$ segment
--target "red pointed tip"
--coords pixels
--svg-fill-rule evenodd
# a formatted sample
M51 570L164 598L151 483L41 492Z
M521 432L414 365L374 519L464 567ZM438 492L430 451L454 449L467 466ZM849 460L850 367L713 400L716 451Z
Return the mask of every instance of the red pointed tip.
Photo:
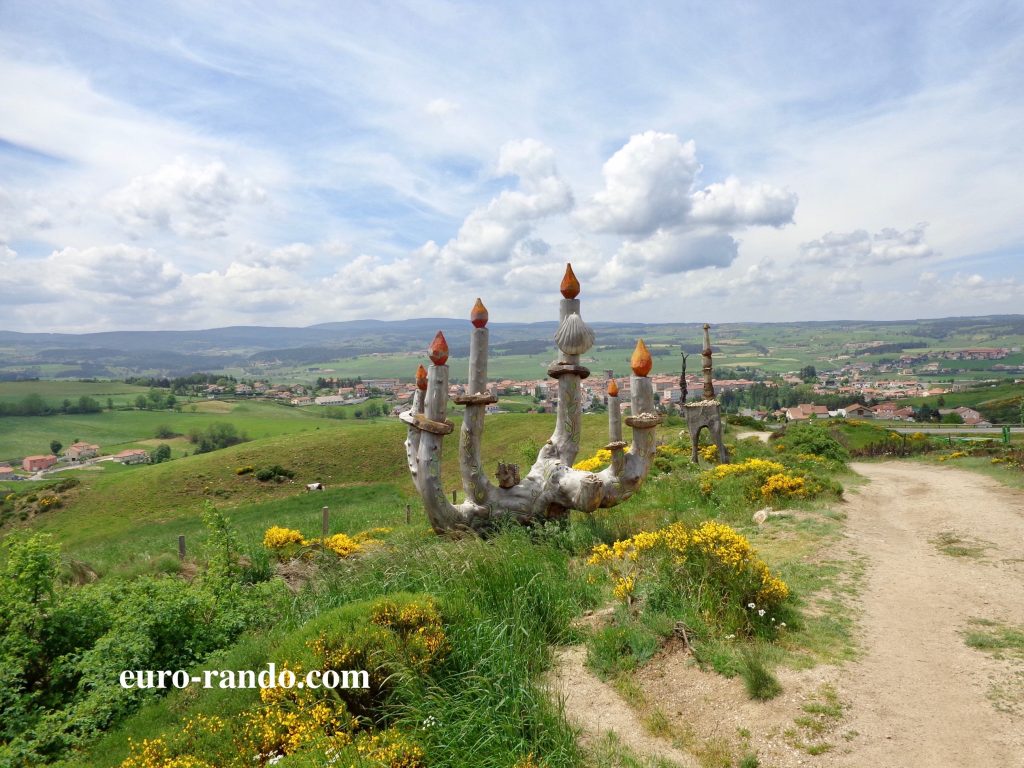
M449 349L445 338L442 331L439 330L436 335L429 348L429 357L433 364L438 366L443 365L447 362L449 354Z
M608 383L607 390L607 395L614 397L618 396L619 392L619 388L615 379L610 379Z
M489 313L479 297L477 299L471 311L470 318L473 325L477 328L482 328L486 326L489 318Z
M581 286L572 269L571 263L567 263L565 274L560 285L560 291L565 299L573 299L577 297L581 289Z
M420 364L416 372L416 387L424 392L427 388L428 379L426 370L422 364Z

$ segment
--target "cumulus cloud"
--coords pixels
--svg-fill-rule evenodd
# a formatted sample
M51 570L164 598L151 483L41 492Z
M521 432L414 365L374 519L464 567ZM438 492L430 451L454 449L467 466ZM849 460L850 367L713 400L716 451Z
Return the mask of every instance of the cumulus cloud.
M150 174L136 177L128 185L110 194L106 201L121 223L135 235L142 229L164 230L179 236L202 239L225 236L227 221L241 205L262 203L266 196L262 189L249 179L234 177L223 162L216 161L201 165L179 159L173 163L165 165Z
M936 253L925 241L926 221L903 231L888 227L873 235L862 229L846 233L827 233L817 240L802 243L799 248L804 261L812 263L833 264L859 264L884 265L908 260L928 258Z
M702 168L697 158L693 140L683 142L673 134L649 131L634 136L603 165L604 188L596 193L576 214L577 221L593 232L618 234L633 239L649 237L660 231L715 225L723 230L762 225L781 227L792 222L798 200L796 194L768 184L743 185L735 176L698 190L695 185Z
M634 136L605 163L602 170L605 185L577 214L577 220L594 232L607 232L638 237L651 235L660 228L669 228L683 224L691 206L690 191L701 168L697 161L695 144L692 140L683 143L673 134L648 131Z
M650 237L640 241L625 241L614 258L624 265L647 270L657 275L675 274L710 267L725 267L732 263L738 255L738 244L730 235L721 233L680 233L669 230L659 230Z
M691 200L691 209L689 220L695 223L714 224L729 227L757 225L779 227L792 223L798 200L797 194L766 184L743 186L736 177L729 176L725 182L712 184L694 193Z
M135 299L163 294L177 287L182 277L181 272L162 258L154 250L119 244L112 246L91 247L83 249L69 248L54 252L46 260L46 270L49 280L78 292L86 292L114 297L124 297Z
M508 142L501 148L496 172L501 176L516 176L518 181L517 188L503 191L485 206L476 209L465 219L456 236L440 249L428 242L424 252L439 255L443 263L457 274L464 274L470 265L493 265L507 262L519 242L529 237L538 221L571 209L574 201L571 189L558 173L554 153L550 148L533 139Z

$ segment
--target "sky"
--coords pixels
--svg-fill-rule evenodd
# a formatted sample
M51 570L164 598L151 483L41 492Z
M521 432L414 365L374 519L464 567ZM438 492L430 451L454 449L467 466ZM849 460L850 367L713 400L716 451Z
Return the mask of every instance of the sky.
M466 316L479 295L495 321L556 320L559 281L568 261L581 281L582 316L588 321L705 322L890 319L1024 312L1024 2L532 2L136 2L0 0L0 329L35 332L206 328L233 325L303 325L344 320Z

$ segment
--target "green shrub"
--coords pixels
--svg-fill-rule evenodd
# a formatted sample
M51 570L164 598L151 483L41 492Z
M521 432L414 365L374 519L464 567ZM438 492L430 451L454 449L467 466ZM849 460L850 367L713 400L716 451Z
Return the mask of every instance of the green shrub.
M268 482L273 481L279 483L294 477L294 471L285 468L278 465L272 465L274 466L258 469L254 475L259 482Z
M772 435L772 439L775 443L776 447L783 446L785 451L795 454L812 454L841 462L848 462L850 457L845 447L834 437L830 434L826 426L809 422L790 424L782 430Z

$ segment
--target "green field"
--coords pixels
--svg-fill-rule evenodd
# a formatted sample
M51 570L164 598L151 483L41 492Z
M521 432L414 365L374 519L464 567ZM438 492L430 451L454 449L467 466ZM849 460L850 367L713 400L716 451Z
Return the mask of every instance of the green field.
M150 449L154 447L157 428L167 426L174 432L186 435L193 429L204 429L213 423L228 422L252 439L304 432L337 429L339 422L326 418L321 410L312 408L298 408L266 401L201 401L193 404L184 403L181 411L156 411L118 410L87 414L0 418L0 461L19 459L23 456L49 452L50 441L56 439L66 447L77 439L99 444L103 454L117 453L123 449L140 447Z
M227 509L239 509L237 517L246 519L246 505L263 505L305 494L305 483L324 482L330 491L344 485L387 484L389 497L397 491L411 498L414 487L403 475L405 465L404 442L406 427L395 419L366 422L349 420L311 419L307 428L161 464L124 467L96 472L75 470L57 475L78 477L82 485L72 491L67 507L34 518L32 527L52 533L74 556L89 559L91 550L112 539L119 540L118 551L124 554L140 547L147 552L155 529L164 547L172 546L180 522L189 530L199 529L198 514L207 500ZM495 467L499 460L529 465L554 428L553 414L502 414L487 417L483 456L486 466ZM270 466L276 463L297 473L291 484L259 483L252 474L236 475L236 468ZM607 443L607 421L594 415L585 417L581 458ZM445 440L443 473L446 486L461 490L457 460L458 436ZM677 428L664 428L666 436L674 436ZM127 552L123 542L133 542Z
M96 382L49 380L30 381L0 382L0 402L14 403L31 394L39 394L48 404L59 406L65 399L75 401L82 396L90 396L99 402L101 406L106 407L108 398L113 400L115 407L134 404L135 398L140 394L144 395L149 392L148 388L124 383L119 381L102 381Z

